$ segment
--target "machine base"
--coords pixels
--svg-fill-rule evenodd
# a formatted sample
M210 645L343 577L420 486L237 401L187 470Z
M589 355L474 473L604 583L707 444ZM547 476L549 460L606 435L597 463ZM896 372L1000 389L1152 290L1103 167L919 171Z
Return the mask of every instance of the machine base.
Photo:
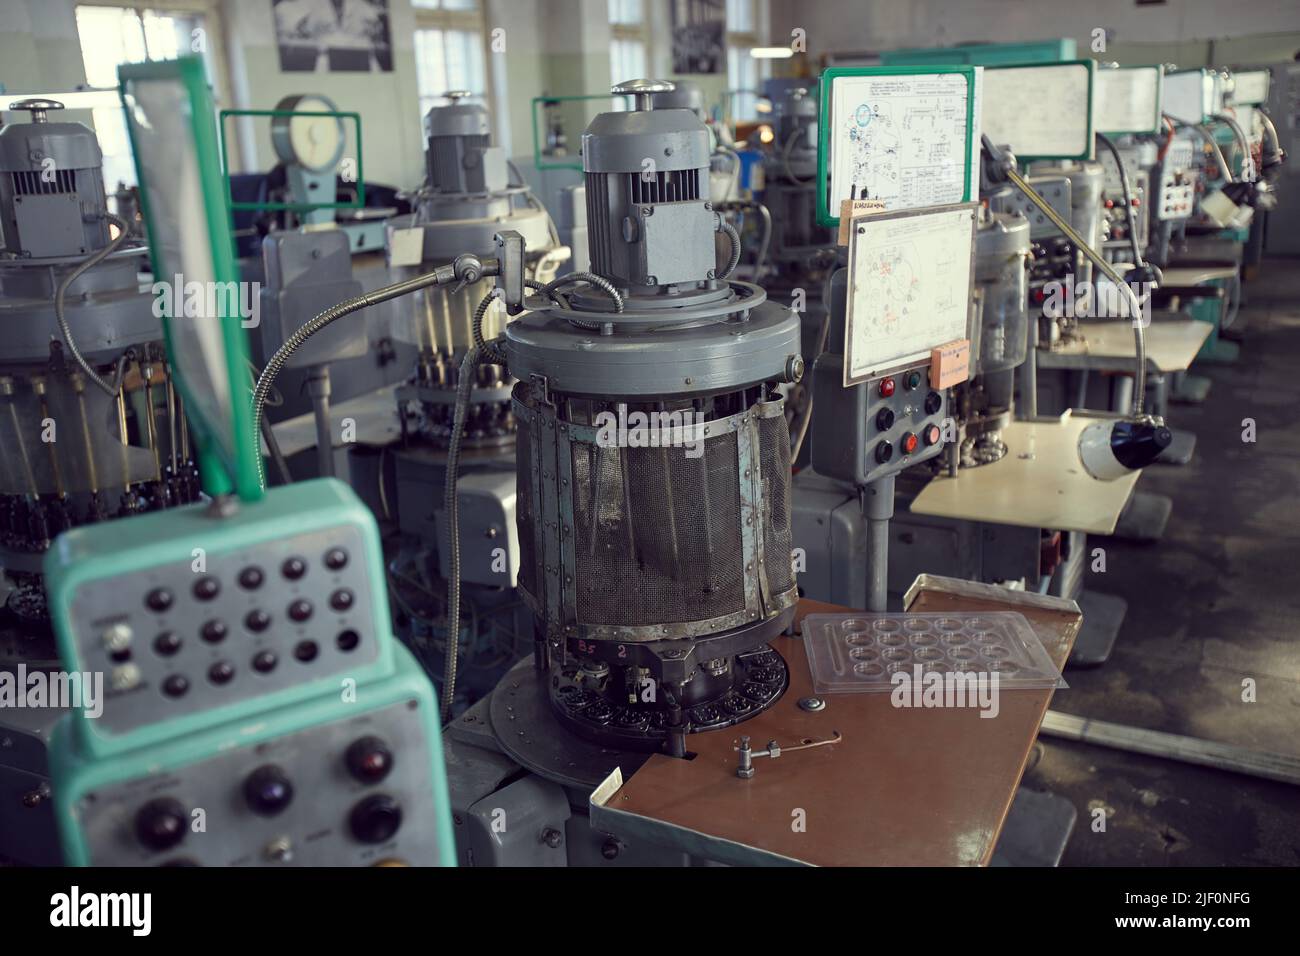
M1072 652L1067 662L1068 667L1095 667L1104 664L1111 654L1127 611L1127 601L1120 597L1084 590L1079 593L1076 600L1083 613L1083 622Z

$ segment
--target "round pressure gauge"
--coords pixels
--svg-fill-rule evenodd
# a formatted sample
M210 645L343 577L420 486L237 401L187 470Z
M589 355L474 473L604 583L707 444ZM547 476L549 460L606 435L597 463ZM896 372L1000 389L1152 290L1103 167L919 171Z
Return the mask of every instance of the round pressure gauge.
M278 157L284 162L296 164L312 172L325 172L334 169L342 158L346 143L344 127L341 118L332 116L278 116L273 118L271 130L273 146ZM324 96L312 94L287 96L276 105L276 111L324 112L337 110L335 104Z

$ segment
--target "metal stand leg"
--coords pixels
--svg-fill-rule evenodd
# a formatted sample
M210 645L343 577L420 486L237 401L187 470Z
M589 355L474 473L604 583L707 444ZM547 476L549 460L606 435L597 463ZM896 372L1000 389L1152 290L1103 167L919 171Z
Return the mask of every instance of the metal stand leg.
M328 365L314 366L307 381L310 396L312 400L316 430L318 470L321 477L334 477L334 463L330 409L331 384L330 371Z
M895 477L891 475L866 485L860 492L863 512L868 525L868 569L867 610L882 612L887 611L888 595L888 550L889 522L894 512Z

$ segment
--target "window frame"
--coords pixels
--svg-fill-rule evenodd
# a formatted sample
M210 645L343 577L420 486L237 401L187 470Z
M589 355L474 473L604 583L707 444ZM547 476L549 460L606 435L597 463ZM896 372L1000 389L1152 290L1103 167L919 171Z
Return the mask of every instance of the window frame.
M750 4L751 15L753 26L751 30L733 32L730 17L726 18L725 47L728 51L735 49L739 56L748 56L749 49L764 45L766 32L764 25L766 21L764 0L741 0ZM761 122L761 116L755 108L753 116L743 116L738 108L740 97L736 96L733 103L728 103L726 108L733 122ZM757 78L755 89L761 90L763 82L770 77L771 69L770 60L755 59L755 74ZM728 63L727 87L735 89L742 88L737 80L737 86L733 87ZM755 95L755 104L759 98Z
M95 7L133 10L143 23L143 12L190 14L202 16L205 23L207 51L211 66L211 81L214 88L214 98L218 106L233 107L233 85L226 49L226 34L221 0L74 0L72 8L75 29L75 16L77 7ZM240 134L233 128L230 132L232 147L229 151L232 172L242 171ZM77 29L78 49L81 54L81 35ZM101 89L90 87L86 77L86 89ZM106 184L106 189L112 189L114 184ZM84 71L84 53L81 66Z
M481 95L489 110L495 130L494 139L498 142L502 141L501 113L497 108L497 98L491 62L490 39L484 0L475 0L474 9L460 10L422 7L411 3L415 30L466 31L477 33L480 39L484 79L484 90ZM415 74L417 105L422 99L419 88L419 64L415 57L414 42L412 38L412 55ZM420 120L422 124L426 110L421 109Z

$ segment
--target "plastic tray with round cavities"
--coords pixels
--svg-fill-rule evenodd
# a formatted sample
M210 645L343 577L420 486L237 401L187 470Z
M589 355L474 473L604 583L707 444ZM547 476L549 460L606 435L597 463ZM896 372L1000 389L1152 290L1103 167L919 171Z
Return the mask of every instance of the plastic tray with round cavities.
M816 693L890 692L894 689L893 677L899 670L913 676L918 664L924 673L997 674L1000 689L1061 688L1067 686L1025 617L1017 612L945 613L860 613L844 614L812 614L805 617L802 625L805 647Z

